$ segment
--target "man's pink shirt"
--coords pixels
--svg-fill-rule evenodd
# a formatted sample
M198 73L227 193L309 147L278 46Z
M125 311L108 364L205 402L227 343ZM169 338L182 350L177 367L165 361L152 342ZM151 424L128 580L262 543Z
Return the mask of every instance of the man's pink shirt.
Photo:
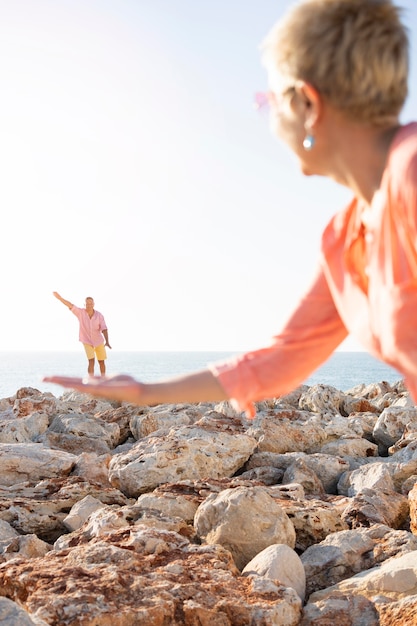
M107 329L104 317L100 312L94 311L93 316L90 318L86 310L75 306L73 306L70 311L79 319L79 340L83 343L96 347L104 343L102 331Z
M223 362L212 364L210 368L236 407L254 416L254 401L286 394L300 384L327 359L348 334L354 335L371 354L389 364L403 374L413 399L417 404L417 123L411 123L398 131L391 146L380 187L374 197L370 208L355 197L347 207L332 218L322 235L321 260L318 272L311 286L280 333L273 338L270 345Z

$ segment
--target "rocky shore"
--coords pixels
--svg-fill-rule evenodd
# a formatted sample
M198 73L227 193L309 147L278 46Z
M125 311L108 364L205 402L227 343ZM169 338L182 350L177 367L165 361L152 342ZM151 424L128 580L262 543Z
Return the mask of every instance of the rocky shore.
M59 397L30 388L20 388L14 396L0 400L0 623L6 626L328 626L415 626L417 622L417 411L401 381L393 385L382 382L342 392L326 385L303 386L287 396L258 404L256 418L250 422L227 403L144 407L102 401L70 391Z

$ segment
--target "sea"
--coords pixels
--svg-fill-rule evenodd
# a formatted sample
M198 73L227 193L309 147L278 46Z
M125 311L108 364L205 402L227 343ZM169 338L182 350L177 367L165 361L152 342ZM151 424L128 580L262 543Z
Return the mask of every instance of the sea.
M0 352L0 399L11 397L22 387L32 387L44 392L51 392L58 398L65 390L58 385L42 382L42 377L50 375L85 376L87 363L84 351L70 352ZM230 352L205 352L191 351L187 352L161 351L157 352L133 351L118 352L108 350L107 369L108 374L122 373L131 375L144 382L153 382L204 368L209 363L223 360L235 354ZM341 391L346 391L362 383L367 384L385 381L392 384L403 378L396 370L377 360L365 352L340 352L335 353L315 372L303 383L308 385L321 384L330 385Z

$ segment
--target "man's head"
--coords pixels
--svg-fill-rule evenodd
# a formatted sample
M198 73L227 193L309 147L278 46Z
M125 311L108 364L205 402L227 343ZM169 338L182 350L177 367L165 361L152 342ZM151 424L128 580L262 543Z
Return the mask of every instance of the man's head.
M86 297L85 302L85 306L86 310L90 310L90 311L94 309L94 299L91 297Z

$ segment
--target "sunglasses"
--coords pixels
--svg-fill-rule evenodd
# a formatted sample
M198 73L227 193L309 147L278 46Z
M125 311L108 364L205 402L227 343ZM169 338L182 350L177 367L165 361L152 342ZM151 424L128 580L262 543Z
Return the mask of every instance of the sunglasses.
M270 91L266 92L256 92L254 99L254 108L259 111L268 110L273 107L280 107L282 104L286 96L295 92L295 87L291 86L284 91L278 95L274 92Z

